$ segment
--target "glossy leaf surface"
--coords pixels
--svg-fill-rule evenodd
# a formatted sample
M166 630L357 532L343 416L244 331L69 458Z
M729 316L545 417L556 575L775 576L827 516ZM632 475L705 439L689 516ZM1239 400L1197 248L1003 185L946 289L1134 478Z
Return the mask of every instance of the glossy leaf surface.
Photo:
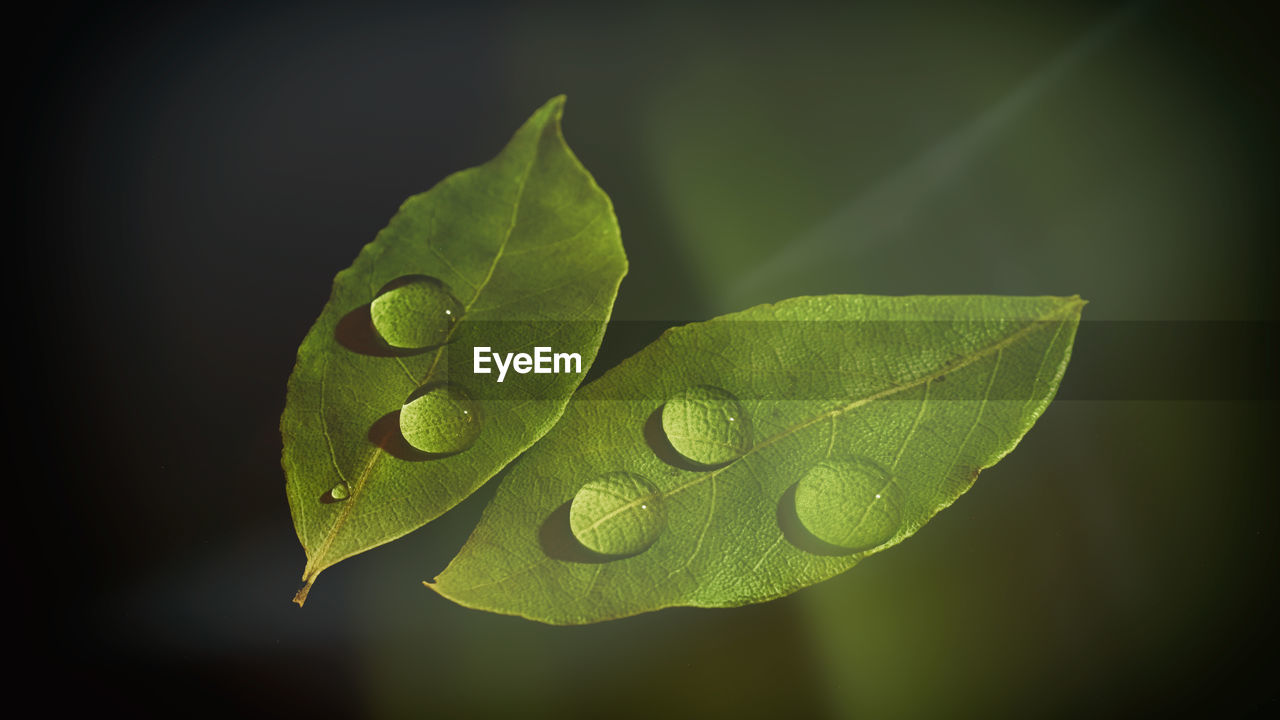
M1083 303L1078 297L915 296L891 297L837 295L797 298L674 329L576 393L558 426L511 467L471 538L430 588L463 605L558 624L589 623L678 605L720 607L767 601L822 581L907 538L966 491L981 472L1011 451L1049 404L1066 369ZM622 523L615 534L634 532L636 509L617 502L589 525L593 535L585 537L570 520L579 492L615 472L644 478L661 493L635 493L633 503L661 503L664 525L654 541L636 553L620 557L592 551L610 519ZM697 446L691 432L730 449L716 466L694 463L675 446ZM667 438L663 410L674 397L682 403L677 437ZM750 423L750 446L741 453L743 433L726 433L725 422ZM807 478L798 510L796 489ZM692 411L689 389L700 389Z
M536 111L492 162L451 175L427 192L409 198L387 226L334 281L332 296L300 346L281 423L286 489L297 533L308 555L302 587L295 599L301 605L318 573L338 561L406 534L456 505L550 429L595 356L626 264L611 203L566 145L559 127L564 101L560 96ZM472 350L480 345L498 352L529 352L538 345L581 355L581 373L509 374L503 381L473 372ZM401 407L416 400L402 418Z

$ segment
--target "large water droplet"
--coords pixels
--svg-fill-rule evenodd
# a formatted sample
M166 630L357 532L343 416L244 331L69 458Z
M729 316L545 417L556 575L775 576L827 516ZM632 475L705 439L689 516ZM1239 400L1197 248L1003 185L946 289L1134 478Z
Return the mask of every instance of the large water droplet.
M751 422L737 398L725 390L713 386L699 385L691 388L669 399L663 407L661 420L663 432L674 450L687 459L701 465L712 466L727 463L745 454L752 447L753 431Z
M370 306L370 314L374 328L380 337L391 347L405 349L422 349L440 345L446 342L452 329L463 313L463 306L442 281L425 275L409 275L394 280L383 287Z
M418 391L411 395L402 408L399 416L400 430L405 440L413 447L426 453L439 454L457 453L473 445L480 432L482 424L479 406L465 390L455 384L441 384Z
M601 554L618 556L635 554L647 548L658 538L666 524L665 506L661 492L643 476L625 472L612 472L589 482L577 492L570 507L569 520L572 533L582 545Z
M820 540L851 551L867 550L879 546L892 538L901 526L902 490L889 474L871 461L824 461L811 468L796 485L795 506L797 517L805 528Z

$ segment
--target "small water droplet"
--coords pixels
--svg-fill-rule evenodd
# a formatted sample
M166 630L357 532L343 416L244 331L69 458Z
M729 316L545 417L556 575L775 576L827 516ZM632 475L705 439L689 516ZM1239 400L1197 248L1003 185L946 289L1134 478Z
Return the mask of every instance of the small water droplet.
M824 461L811 468L797 484L795 494L795 512L803 526L818 539L851 551L869 550L883 544L897 533L901 525L902 492L898 485L889 474L876 464L868 460L852 461Z
M322 503L329 504L343 501L349 498L350 491L349 485L344 481L339 481L328 491L319 498Z
M479 435L483 423L479 406L467 391L455 384L442 384L420 390L411 395L400 411L399 419L401 434L411 446L423 452L435 454L447 454L459 452L471 446Z
M717 387L701 385L691 388L669 399L663 406L661 418L663 432L674 450L686 459L702 465L713 466L727 463L745 454L752 447L753 431L751 422L738 399L730 393Z
M665 508L661 492L643 476L625 472L612 472L586 483L576 494L570 507L569 520L572 533L582 545L597 553L618 556L635 554L648 548L660 535L666 524Z
M444 283L437 279L426 275L410 275L395 279L383 287L370 305L370 315L375 331L391 347L405 349L422 349L440 345L446 342L453 327L463 313L463 306Z

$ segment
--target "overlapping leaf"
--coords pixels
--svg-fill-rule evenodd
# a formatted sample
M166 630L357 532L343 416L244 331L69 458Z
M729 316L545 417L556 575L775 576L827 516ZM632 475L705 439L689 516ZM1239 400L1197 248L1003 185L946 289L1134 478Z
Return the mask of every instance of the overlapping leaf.
M500 352L529 352L537 345L580 354L584 373L595 355L626 264L611 203L565 144L560 128L562 96L541 107L518 131L501 154L487 164L451 175L427 192L408 199L388 225L335 280L331 297L300 347L281 423L286 489L297 532L308 556L297 601L301 605L318 573L338 561L406 534L456 505L553 426L583 375L577 373L509 375L502 384L470 372L471 348L484 345ZM437 279L456 297L462 315L439 346L411 352L387 345L372 326L370 305L381 289L396 279L421 275ZM459 453L430 455L410 446L400 433L397 413L413 392L445 383L460 387L476 401L483 425L473 444ZM414 337L412 322L394 316L397 333Z
M588 623L679 605L711 607L735 606L777 598L835 575L908 537L968 489L980 472L1010 452L1050 402L1066 369L1083 303L1079 298L822 296L798 298L675 329L578 392L557 426L513 465L465 547L430 587L462 605L558 624ZM719 402L717 392L734 396L751 429L750 449L724 464L703 466L676 452L669 439L700 453L688 434L706 432L710 450L739 444L741 432L715 434L715 419L677 426L678 437L666 438L663 411L674 397L697 397L702 405ZM797 485L814 469L820 482L858 467L878 468L893 485L892 510L850 507L857 493L834 497L824 506L820 492L797 495ZM888 532L875 547L851 550L821 540L843 524L860 532L873 514L877 524L892 516ZM607 555L611 542L624 552Z

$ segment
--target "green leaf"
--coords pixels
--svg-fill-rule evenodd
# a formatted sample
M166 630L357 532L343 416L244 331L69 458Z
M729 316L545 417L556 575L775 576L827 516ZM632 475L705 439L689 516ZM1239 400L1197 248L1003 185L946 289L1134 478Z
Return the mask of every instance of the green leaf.
M534 113L493 161L450 176L427 192L409 198L386 227L335 280L331 298L299 348L281 423L286 488L296 530L308 556L302 586L294 600L301 606L318 574L334 563L412 531L459 503L553 426L594 358L627 264L610 200L565 144L559 125L565 98L556 97ZM557 374L510 374L503 380L473 373L471 350L482 345L500 353L529 352L538 345L581 356L580 368Z
M1072 298L805 296L670 330L651 345L578 391L557 427L511 467L469 541L430 588L465 606L557 624L589 623L674 606L726 607L766 601L822 581L907 538L969 488L979 473L1010 452L1050 402L1066 367L1084 300Z

